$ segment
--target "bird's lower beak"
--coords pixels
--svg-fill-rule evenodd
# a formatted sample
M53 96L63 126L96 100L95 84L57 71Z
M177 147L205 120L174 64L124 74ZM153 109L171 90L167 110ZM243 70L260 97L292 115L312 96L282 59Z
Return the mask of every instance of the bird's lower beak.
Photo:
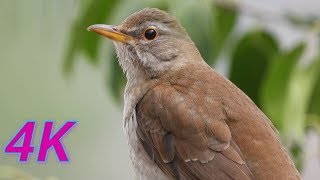
M133 41L133 38L130 36L117 31L113 26L100 24L95 24L97 25L92 25L87 28L88 31L92 31L97 33L108 38L112 40L117 41L128 44L132 41Z

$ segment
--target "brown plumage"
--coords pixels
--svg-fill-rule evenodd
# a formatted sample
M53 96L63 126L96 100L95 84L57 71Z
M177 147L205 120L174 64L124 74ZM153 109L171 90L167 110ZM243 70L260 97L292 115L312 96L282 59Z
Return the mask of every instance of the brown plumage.
M89 30L97 32L114 40L120 64L126 73L128 83L126 87L124 117L130 152L137 178L142 179L202 179L206 180L221 179L238 179L242 180L257 179L300 179L300 176L289 156L280 142L271 122L244 93L229 81L211 69L202 58L199 52L185 31L175 18L160 10L147 8L132 15L119 25L114 27L97 25L90 27ZM157 32L157 36L150 38L144 33L151 28Z

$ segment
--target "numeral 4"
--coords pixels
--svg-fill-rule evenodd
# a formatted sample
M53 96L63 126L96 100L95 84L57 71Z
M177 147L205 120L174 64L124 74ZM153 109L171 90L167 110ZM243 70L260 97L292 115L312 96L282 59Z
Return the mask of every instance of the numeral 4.
M20 162L24 162L28 161L29 155L29 153L33 153L34 151L34 147L31 146L32 138L33 140L33 135L36 123L35 121L27 121L22 127L7 145L5 148L5 153L14 154L20 154L19 160ZM22 141L22 145L18 146L19 141Z

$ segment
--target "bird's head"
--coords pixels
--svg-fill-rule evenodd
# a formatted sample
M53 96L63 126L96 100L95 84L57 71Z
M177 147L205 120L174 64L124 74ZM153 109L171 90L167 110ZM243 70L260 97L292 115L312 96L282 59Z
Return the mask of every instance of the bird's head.
M99 24L90 26L87 30L93 31L114 41L119 62L127 76L128 80L132 79L136 79L136 76L147 78L156 78L161 76L168 71L180 68L185 65L195 60L194 54L198 57L199 53L185 30L175 18L164 11L153 8L146 8L133 14L124 20L121 24L116 26Z

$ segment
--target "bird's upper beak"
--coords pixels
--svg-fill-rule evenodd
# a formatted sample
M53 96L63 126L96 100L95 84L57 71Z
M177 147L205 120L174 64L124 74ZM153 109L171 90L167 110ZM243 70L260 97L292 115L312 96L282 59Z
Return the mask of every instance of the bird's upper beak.
M92 25L87 28L88 31L92 31L97 33L110 39L114 41L116 41L128 44L134 40L133 37L130 36L122 33L116 30L113 26L101 24L95 24L97 25Z

